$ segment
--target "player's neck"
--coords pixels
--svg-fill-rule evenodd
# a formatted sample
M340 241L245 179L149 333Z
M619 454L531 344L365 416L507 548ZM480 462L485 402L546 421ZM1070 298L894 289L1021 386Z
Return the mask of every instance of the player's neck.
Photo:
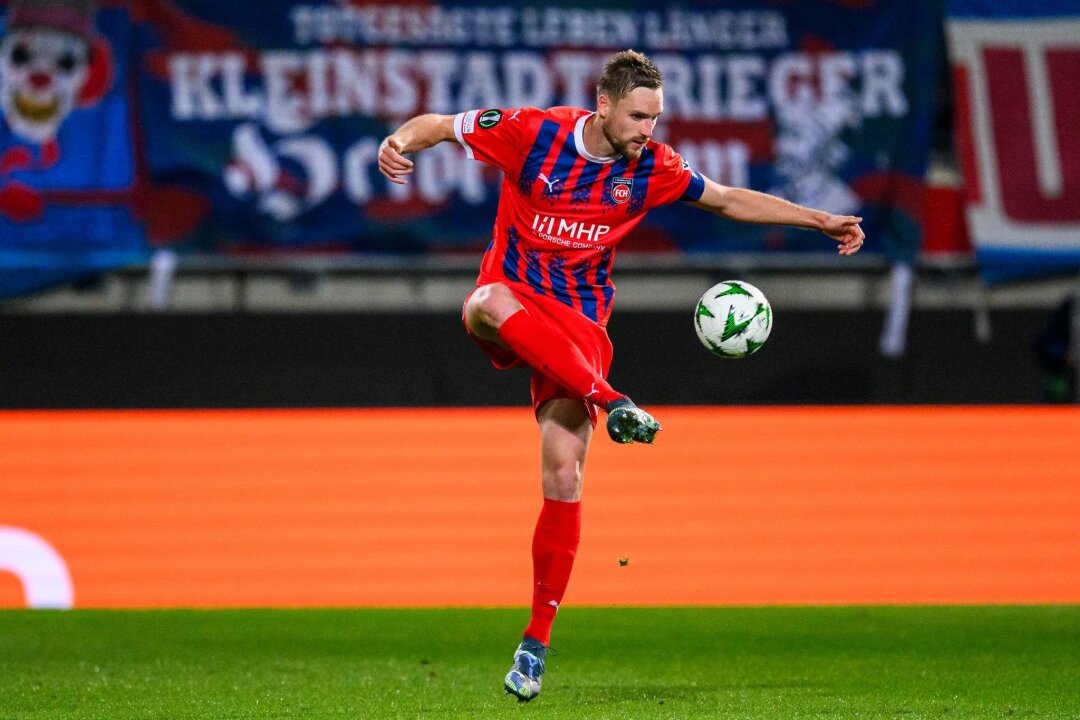
M616 155L616 150L607 139L598 122L598 116L594 112L586 121L582 130L582 137L585 147L585 151L591 155L598 158L610 158Z

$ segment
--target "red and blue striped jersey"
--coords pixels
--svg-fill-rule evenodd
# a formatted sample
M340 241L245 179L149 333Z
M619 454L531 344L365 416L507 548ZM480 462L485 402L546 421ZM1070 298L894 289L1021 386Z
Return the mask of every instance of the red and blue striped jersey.
M470 157L500 168L504 174L492 240L482 261L479 284L499 282L558 299L604 327L610 314L615 288L610 276L615 246L638 224L648 210L683 199L698 200L704 189L704 180L668 145L649 141L638 158L592 156L584 147L583 129L592 112L577 108L557 107L546 110L527 108L473 110L458 114L454 120L455 136Z

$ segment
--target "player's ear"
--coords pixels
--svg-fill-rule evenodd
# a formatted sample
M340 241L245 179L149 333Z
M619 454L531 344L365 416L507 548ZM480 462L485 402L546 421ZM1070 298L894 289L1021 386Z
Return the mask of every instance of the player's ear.
M605 94L598 94L597 99L597 114L600 119L606 119L607 116L610 109L610 102L608 96Z

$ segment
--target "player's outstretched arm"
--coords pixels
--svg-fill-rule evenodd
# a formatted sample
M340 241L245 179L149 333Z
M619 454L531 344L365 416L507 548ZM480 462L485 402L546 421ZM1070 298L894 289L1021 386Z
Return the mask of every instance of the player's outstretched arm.
M818 230L837 242L840 255L853 255L863 244L865 236L859 224L863 219L859 217L835 215L822 211L804 207L775 196L747 189L727 187L705 178L705 188L699 200L691 204L703 209L733 220L750 223L786 225Z
M403 156L434 146L440 142L454 140L455 136L453 126L454 116L448 115L426 114L412 118L383 140L378 150L378 164L380 172L392 182L399 184L407 184L403 176L412 173L414 163Z

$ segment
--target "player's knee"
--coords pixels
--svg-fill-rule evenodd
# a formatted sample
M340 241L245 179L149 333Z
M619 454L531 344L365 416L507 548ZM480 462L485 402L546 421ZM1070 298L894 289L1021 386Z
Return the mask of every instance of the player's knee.
M523 308L506 286L500 283L493 283L478 288L471 297L466 308L466 319L470 328L475 332L487 329L497 329L509 316Z
M544 486L546 498L567 502L575 502L580 500L582 485L582 476L580 463L576 461L568 461L546 468L545 471Z

